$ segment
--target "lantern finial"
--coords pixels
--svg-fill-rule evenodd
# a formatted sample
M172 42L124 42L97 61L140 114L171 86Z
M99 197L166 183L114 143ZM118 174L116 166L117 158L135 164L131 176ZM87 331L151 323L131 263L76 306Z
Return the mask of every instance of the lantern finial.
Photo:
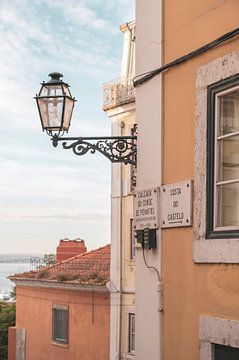
M52 78L49 80L50 83L55 82L60 82L63 81L59 79L63 77L63 74L62 74L58 72L53 72L47 75Z

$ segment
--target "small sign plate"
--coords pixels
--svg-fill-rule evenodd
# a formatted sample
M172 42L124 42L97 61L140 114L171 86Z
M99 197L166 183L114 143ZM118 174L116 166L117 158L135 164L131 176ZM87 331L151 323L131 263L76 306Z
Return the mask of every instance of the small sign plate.
M155 187L155 188L148 189L134 192L134 230L142 230L147 228L150 229L157 229L159 226L158 218L159 210L158 212L159 206L159 188Z
M167 185L163 185L161 194L162 198L162 219L161 228L166 228L188 226L192 226L192 180Z

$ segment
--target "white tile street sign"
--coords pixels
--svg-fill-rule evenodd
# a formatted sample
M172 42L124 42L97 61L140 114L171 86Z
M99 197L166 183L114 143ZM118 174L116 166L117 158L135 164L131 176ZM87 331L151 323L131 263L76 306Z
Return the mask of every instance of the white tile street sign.
M161 196L162 202L162 218L161 227L164 228L190 226L192 225L192 180L162 186Z
M159 212L159 188L155 187L156 188L147 189L139 191L134 191L134 230L142 230L147 228L150 229L157 229L159 226L158 218Z

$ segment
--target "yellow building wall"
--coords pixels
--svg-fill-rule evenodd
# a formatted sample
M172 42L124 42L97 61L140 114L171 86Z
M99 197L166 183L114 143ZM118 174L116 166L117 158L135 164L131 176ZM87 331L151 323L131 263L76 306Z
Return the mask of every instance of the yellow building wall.
M203 314L234 319L239 319L239 265L213 264L194 264L193 259L193 227L186 228L162 229L162 235L164 302L164 317L163 346L164 360L199 360L199 316ZM176 66L165 73L163 77L164 86L163 161L163 183L167 184L194 178L195 112L195 91L196 69L200 66L228 53L239 47L239 41L237 37L183 64ZM180 0L165 0L164 5L164 63L171 61L191 51L238 27L239 19L239 0Z

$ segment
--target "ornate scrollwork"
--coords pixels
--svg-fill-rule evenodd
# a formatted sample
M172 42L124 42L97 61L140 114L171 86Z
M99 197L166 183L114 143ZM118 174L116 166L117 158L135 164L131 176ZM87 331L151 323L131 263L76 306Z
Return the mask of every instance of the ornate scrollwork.
M75 138L59 137L53 136L53 145L56 146L59 141L64 141L62 145L64 149L71 149L75 154L80 156L85 154L89 152L93 154L97 151L104 155L106 157L113 163L122 163L136 165L137 145L136 143L137 137L135 136L104 137L94 138L84 137Z
M88 143L89 142L76 141L71 144L68 144L65 140L62 145L64 149L72 149L75 154L80 156L83 155L84 155L89 151L93 154L95 153L95 149L93 147L92 149L92 144Z
M137 174L137 164L133 164L135 165L131 165L131 192L134 192L135 188L136 190ZM137 124L135 123L133 127L131 129L131 135L133 136L137 136Z

